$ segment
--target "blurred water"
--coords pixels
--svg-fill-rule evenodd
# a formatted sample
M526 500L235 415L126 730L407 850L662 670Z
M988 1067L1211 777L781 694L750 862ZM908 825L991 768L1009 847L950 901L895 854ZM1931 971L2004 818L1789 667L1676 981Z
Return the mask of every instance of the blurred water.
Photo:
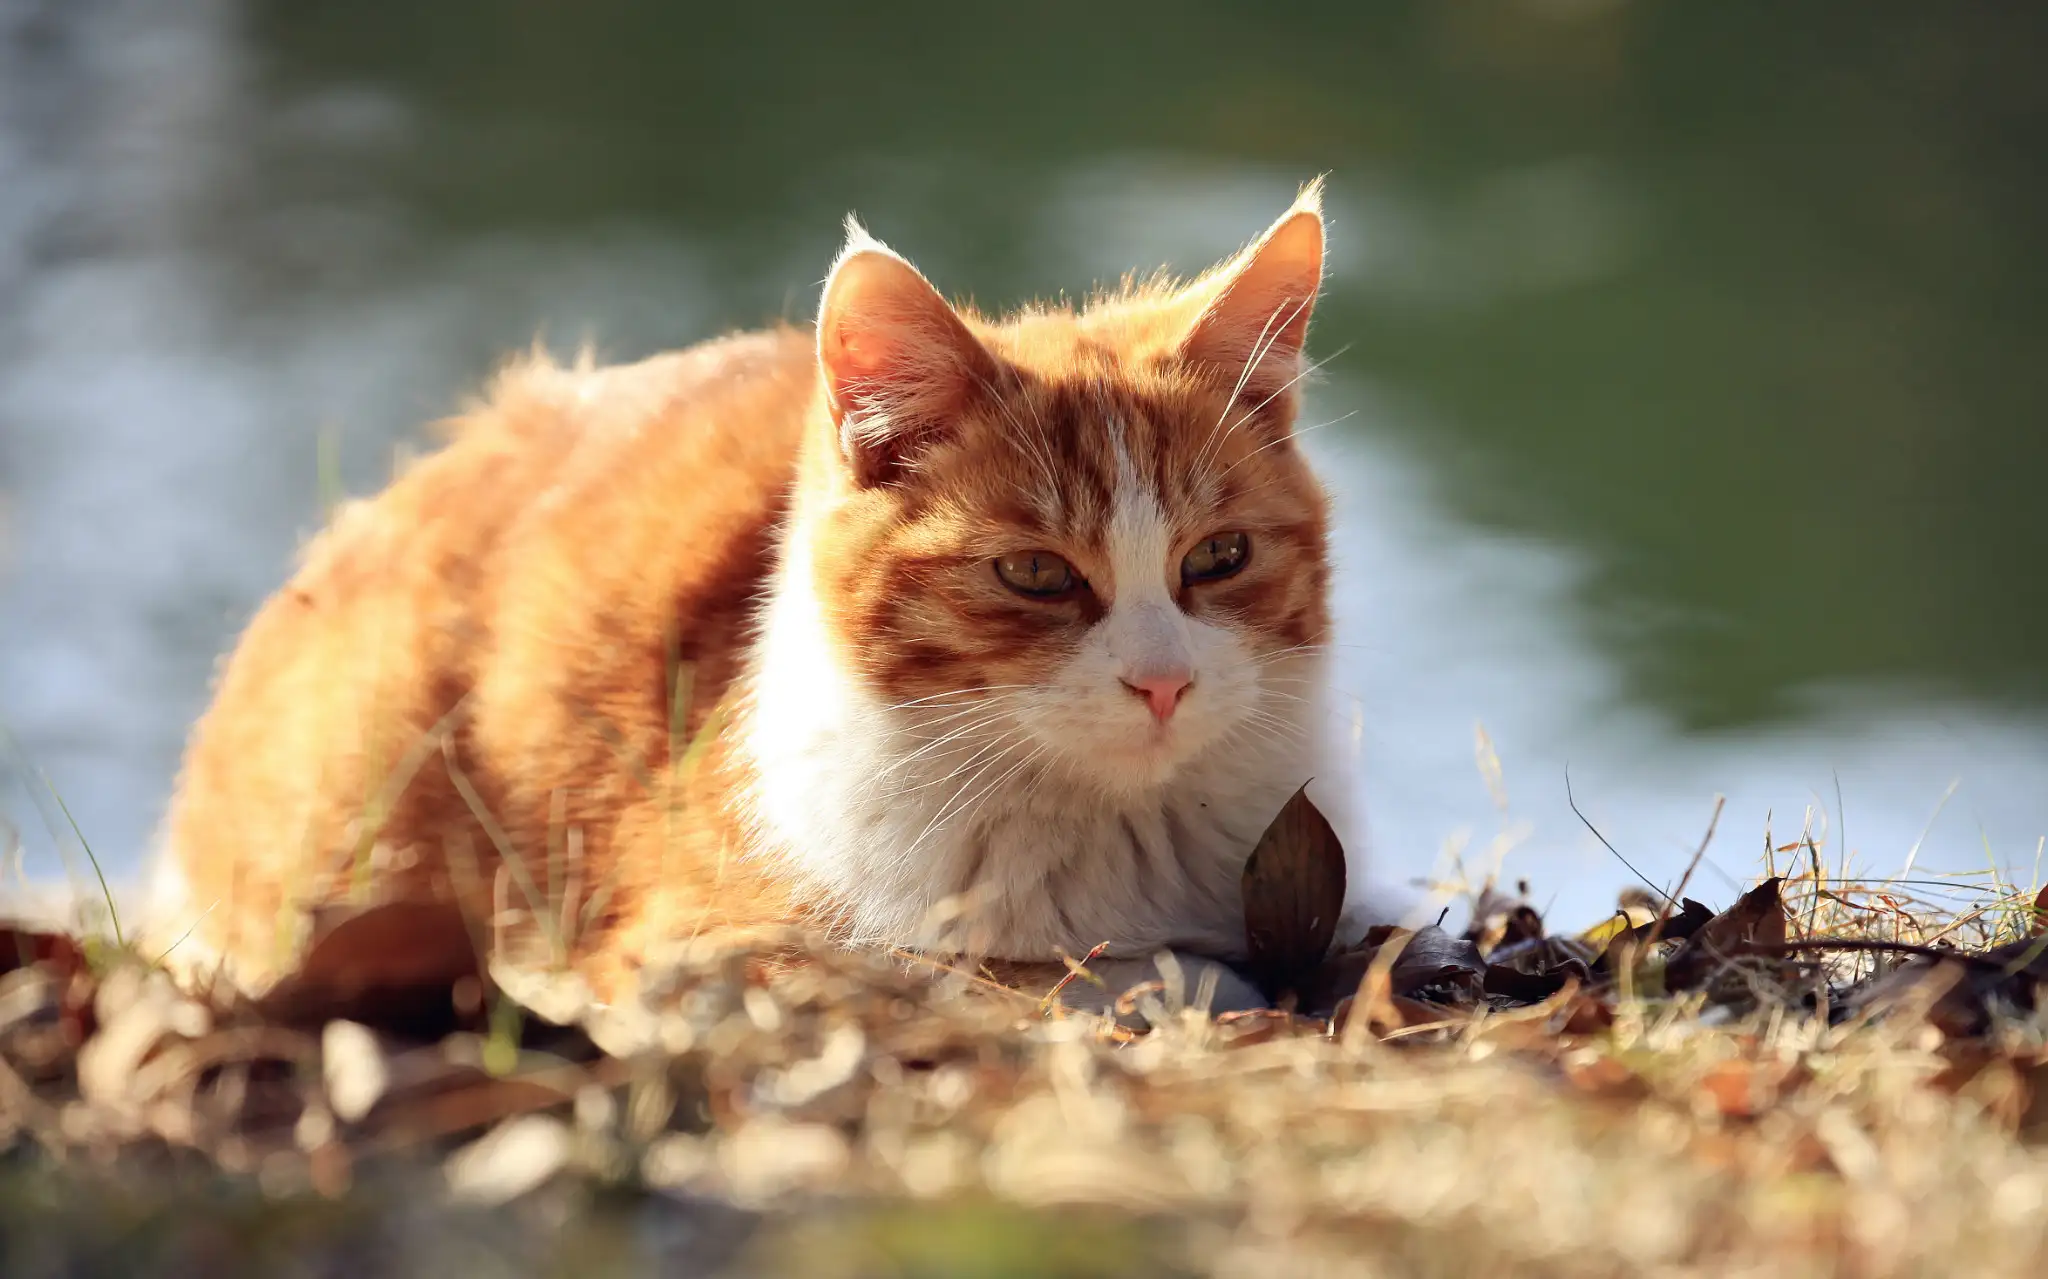
M1200 7L1193 35L1140 6L1105 23L989 17L920 27L926 48L838 13L698 22L605 4L276 5L0 0L0 714L120 872L139 866L213 663L319 518L324 453L345 488L369 492L422 423L453 408L501 354L535 337L626 358L809 306L848 206L947 286L995 303L1165 261L1197 269L1266 223L1306 174L1332 167L1333 278L1315 340L1334 360L1304 419L1341 504L1342 717L1355 718L1375 860L1389 881L1420 876L1461 837L1475 865L1497 848L1572 920L1601 913L1626 875L1568 811L1565 772L1588 815L1653 878L1673 879L1724 792L1718 866L1749 875L1769 817L1783 844L1815 810L1829 852L1889 871L1926 831L1922 867L2031 866L2048 818L2038 479L2042 339L2038 87L2010 49L2037 24L1866 6L1778 22L1761 8L1528 2L1476 27L1424 5L1328 12L1311 49L1242 10ZM58 876L57 841L20 778L4 794L34 877ZM1480 722L1505 766L1505 813L1474 762Z

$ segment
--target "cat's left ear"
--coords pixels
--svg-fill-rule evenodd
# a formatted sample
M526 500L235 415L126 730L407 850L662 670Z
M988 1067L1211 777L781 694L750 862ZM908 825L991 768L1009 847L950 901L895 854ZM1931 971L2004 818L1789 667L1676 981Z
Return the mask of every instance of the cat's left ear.
M941 435L995 374L993 359L956 313L916 269L848 219L848 239L826 283L817 324L818 355L827 406L840 432L842 454L862 488L883 483L900 473L917 449Z
M1202 309L1180 347L1181 358L1204 368L1233 388L1248 406L1268 406L1277 418L1291 417L1310 318L1321 284L1324 259L1324 227L1321 209L1322 179L1305 186L1292 207L1250 246L1188 287Z

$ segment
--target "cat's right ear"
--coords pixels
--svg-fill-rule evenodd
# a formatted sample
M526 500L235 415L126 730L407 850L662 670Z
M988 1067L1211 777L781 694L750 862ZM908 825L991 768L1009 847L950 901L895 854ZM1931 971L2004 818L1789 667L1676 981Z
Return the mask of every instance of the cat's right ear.
M818 356L827 406L839 430L841 449L857 483L867 488L899 475L918 450L940 434L993 378L993 359L948 304L915 268L848 219L848 239L826 282L817 323Z

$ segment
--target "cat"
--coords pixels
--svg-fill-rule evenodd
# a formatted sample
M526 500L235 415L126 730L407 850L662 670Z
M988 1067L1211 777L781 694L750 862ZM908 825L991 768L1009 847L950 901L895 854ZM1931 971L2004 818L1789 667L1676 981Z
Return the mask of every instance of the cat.
M1252 244L1194 280L1127 281L1078 305L1035 305L998 318L948 303L917 270L850 219L812 326L738 334L622 367L521 358L378 496L344 506L241 636L191 737L167 822L172 859L200 923L197 939L239 985L260 989L290 966L312 908L353 899L455 898L479 918L516 922L612 999L666 946L708 931L804 925L849 946L919 948L1029 967L1096 949L1127 966L1163 949L1228 961L1245 953L1238 879L1246 853L1288 796L1316 774L1329 630L1328 498L1292 437L1325 244L1319 180Z

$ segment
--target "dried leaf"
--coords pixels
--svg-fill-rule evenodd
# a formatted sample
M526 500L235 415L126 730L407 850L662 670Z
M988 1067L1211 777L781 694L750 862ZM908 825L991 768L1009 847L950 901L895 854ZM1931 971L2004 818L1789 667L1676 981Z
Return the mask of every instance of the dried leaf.
M1420 1000L1388 993L1382 983L1368 979L1356 994L1339 1001L1329 1019L1331 1033L1341 1035L1362 1009L1370 1032L1381 1037L1422 1026L1434 1026L1460 1016L1457 1010Z
M1773 953L1786 942L1787 922L1781 894L1782 877L1771 877L1743 895L1735 904L1699 927L1665 967L1666 988L1676 991L1692 989L1706 982L1729 960L1760 948Z
M1473 942L1454 936L1431 924L1415 932L1402 945L1390 972L1390 984L1394 994L1412 996L1441 988L1449 988L1466 995L1476 996L1481 991L1486 966Z
M1576 1036L1602 1034L1613 1026L1616 1018L1612 1004L1581 988L1576 995L1569 997L1569 1001L1553 1023L1559 1034Z
M1989 1016L1982 991L1963 962L1916 958L1887 973L1867 978L1844 993L1841 1003L1845 1013L1863 1014L1874 1013L1925 1020L1951 1038L1973 1036L1988 1028Z
M1269 1009L1232 1010L1217 1015L1214 1020L1220 1043L1229 1048L1249 1047L1296 1033L1296 1018L1284 1010Z
M1737 1058L1715 1063L1698 1081L1700 1093L1720 1115L1730 1118L1753 1118L1774 1106L1783 1093L1795 1087L1805 1079L1805 1071L1795 1062L1754 1060Z
M1576 957L1565 957L1549 967L1536 970L1505 964L1490 963L1484 972L1483 991L1497 1007L1502 1000L1509 1004L1532 1005L1549 998L1574 981L1584 985L1591 985L1591 973L1584 961Z
M316 921L315 937L296 970L281 980L257 1004L267 1019L315 1029L333 1020L349 1020L392 1033L429 1036L445 1032L459 1022L455 992L459 983L484 980L470 932L457 905L447 902L401 901L345 912L331 912Z
M1486 953L1488 967L1506 967L1525 974L1537 975L1549 973L1562 965L1574 963L1589 969L1599 954L1598 949L1589 947L1577 938L1567 936L1531 937L1498 947Z
M1521 944L1544 936L1544 923L1541 913L1526 900L1527 883L1518 884L1518 893L1512 895L1497 889L1490 881L1479 894L1472 909L1472 918L1463 936L1475 943L1483 954L1490 957L1500 947Z
M84 952L70 937L17 925L0 924L0 976L25 967L38 965L47 966L55 976L65 977L86 967Z
M1264 833L1245 864L1241 879L1250 967L1269 993L1276 994L1302 984L1324 959L1334 936L1346 893L1346 870L1343 849L1330 825L1307 797L1305 786L1289 799Z
M2037 936L2048 934L2048 886L2044 886L2034 899L2031 910L2031 922L2030 935Z
M1474 1003L1481 994L1486 966L1472 941L1453 936L1433 925L1414 932L1396 928L1375 928L1360 946L1331 956L1300 984L1301 1012L1313 1016L1325 1015L1358 990L1362 981L1385 956L1391 960L1385 988L1389 998L1418 997L1447 1007Z
M368 1122L375 1136L370 1148L381 1151L407 1149L499 1122L513 1116L560 1108L571 1102L579 1080L565 1076L544 1078L521 1077L497 1078L475 1065L444 1061L437 1075L417 1080L403 1092L395 1088L380 1098ZM602 1072L592 1071L591 1079L606 1079Z
M1591 966L1593 973L1610 976L1634 967L1643 949L1653 941L1679 941L1689 939L1715 918L1713 910L1688 897L1684 900L1678 913L1609 933L1605 948ZM1590 938L1590 932L1581 938Z
M1982 953L1982 959L1998 966L1999 973L2006 977L2021 977L2037 982L2048 982L2048 936L2037 934L2031 937L1990 948Z
M0 1032L17 1020L25 1019L33 1005L38 1011L45 1001L42 995L32 994L32 988L56 995L58 1023L48 1028L41 1047L52 1053L67 1053L81 1046L98 1026L94 1003L99 984L91 970L84 949L69 936L22 926L0 925L0 978L14 977L14 987L0 981L0 992L14 991L17 999L0 998ZM39 1066L55 1063L39 1060Z
M1946 1066L1928 1080L1930 1086L1945 1093L1968 1097L2008 1131L2019 1133L2036 1126L2042 1117L2039 1085L2044 1082L2040 1063L2006 1046L1993 1047L1980 1042L1952 1042L1943 1046L1941 1055Z
M1618 1059L1603 1053L1574 1053L1565 1057L1561 1064L1565 1077L1580 1090L1599 1097L1616 1100L1634 1100L1648 1095L1649 1089L1643 1078Z

